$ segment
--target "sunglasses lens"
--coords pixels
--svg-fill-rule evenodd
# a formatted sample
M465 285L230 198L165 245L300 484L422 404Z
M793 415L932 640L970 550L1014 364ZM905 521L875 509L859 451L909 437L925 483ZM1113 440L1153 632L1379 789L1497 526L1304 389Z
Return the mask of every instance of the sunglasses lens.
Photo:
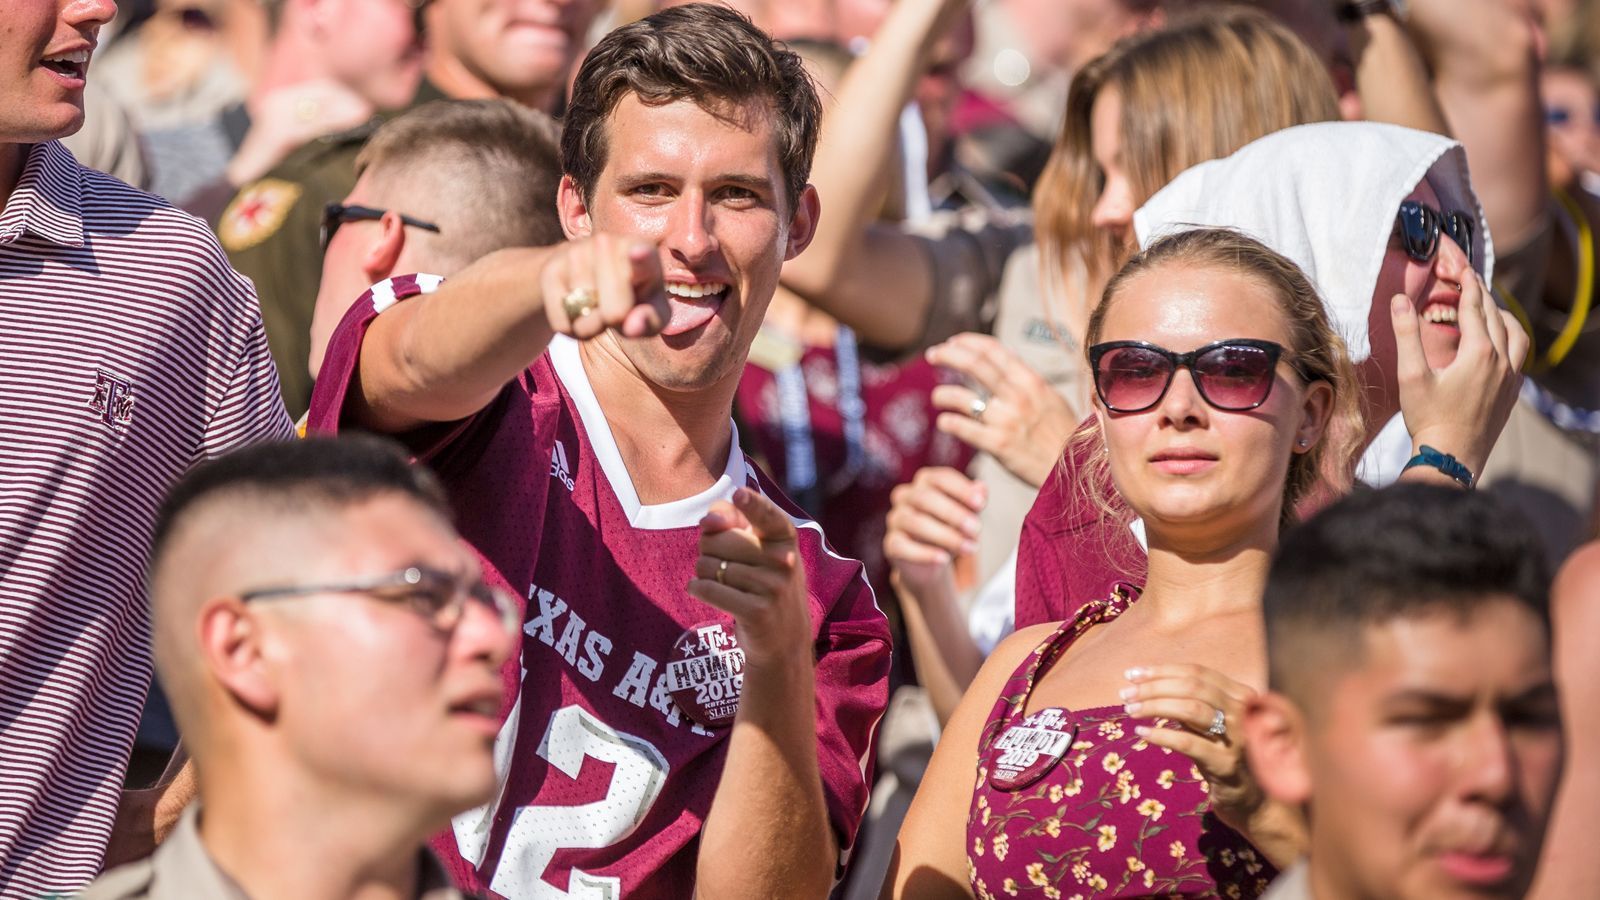
M1255 408L1265 401L1272 387L1276 360L1272 353L1262 348L1244 345L1223 345L1205 353L1195 360L1193 369L1199 389L1209 403L1219 409L1236 411Z
M1100 357L1095 374L1096 387L1101 399L1110 410L1121 412L1137 412L1151 407L1161 398L1173 374L1173 363L1164 356L1150 349L1135 347L1123 347L1110 350Z
M1453 212L1448 214L1445 218L1443 229L1448 236L1461 248L1466 255L1469 263L1473 262L1472 239L1473 232L1471 219L1465 214L1460 212Z
M1431 210L1414 201L1406 201L1401 204L1397 218L1397 222L1406 252L1412 259L1422 262L1431 260L1437 248L1439 224Z

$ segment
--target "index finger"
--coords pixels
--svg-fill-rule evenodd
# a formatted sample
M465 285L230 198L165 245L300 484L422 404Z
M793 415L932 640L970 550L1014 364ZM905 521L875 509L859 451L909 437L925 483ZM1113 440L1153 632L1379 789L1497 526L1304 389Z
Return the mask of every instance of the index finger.
M622 331L626 336L637 337L659 333L670 320L670 312L664 289L664 277L659 257L654 246L641 242L631 245L626 252L626 273L634 304L624 321Z
M1241 699L1254 694L1255 690L1211 667L1197 664L1167 664L1130 668L1125 674L1128 680L1136 684L1141 684L1189 678L1198 680L1212 686L1226 694Z
M991 396L998 393L1006 386L1008 381L1003 370L995 364L992 354L981 353L969 345L951 340L931 348L925 354L929 362L955 371L973 379Z
M742 486L734 493L733 504L749 521L756 536L763 544L780 543L793 543L797 541L796 527L788 514L769 498L763 494Z

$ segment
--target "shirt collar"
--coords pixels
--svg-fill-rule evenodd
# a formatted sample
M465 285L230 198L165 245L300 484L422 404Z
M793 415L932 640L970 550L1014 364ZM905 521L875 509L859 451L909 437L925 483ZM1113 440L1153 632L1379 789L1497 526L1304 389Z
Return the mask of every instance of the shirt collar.
M81 208L82 171L75 159L58 141L31 145L19 181L0 211L0 245L12 243L26 233L53 243L69 247L83 247L85 243Z
M158 887L179 889L172 896L212 898L210 900L250 900L242 888L216 865L203 846L198 833L199 803L192 803L184 812L174 830L160 846L152 860L153 872L152 884ZM418 854L419 876L416 895L419 900L463 900L463 896L451 883L448 876L436 857L423 847Z

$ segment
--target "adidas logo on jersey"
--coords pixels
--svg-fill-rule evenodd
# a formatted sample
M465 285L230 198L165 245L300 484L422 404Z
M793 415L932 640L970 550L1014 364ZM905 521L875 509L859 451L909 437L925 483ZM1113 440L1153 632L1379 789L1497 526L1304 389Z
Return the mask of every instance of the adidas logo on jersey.
M570 491L574 490L575 484L563 442L557 441L553 444L551 476L559 481Z

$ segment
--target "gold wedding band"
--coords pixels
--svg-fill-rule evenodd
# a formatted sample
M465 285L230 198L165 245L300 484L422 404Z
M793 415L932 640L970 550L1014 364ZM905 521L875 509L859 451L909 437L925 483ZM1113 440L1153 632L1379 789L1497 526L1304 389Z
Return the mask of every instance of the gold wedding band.
M574 288L562 298L563 309L570 320L575 321L593 312L596 306L596 296L593 290L586 288Z
M727 560L721 560L718 566L714 577L719 584L726 585L725 578L729 564Z

